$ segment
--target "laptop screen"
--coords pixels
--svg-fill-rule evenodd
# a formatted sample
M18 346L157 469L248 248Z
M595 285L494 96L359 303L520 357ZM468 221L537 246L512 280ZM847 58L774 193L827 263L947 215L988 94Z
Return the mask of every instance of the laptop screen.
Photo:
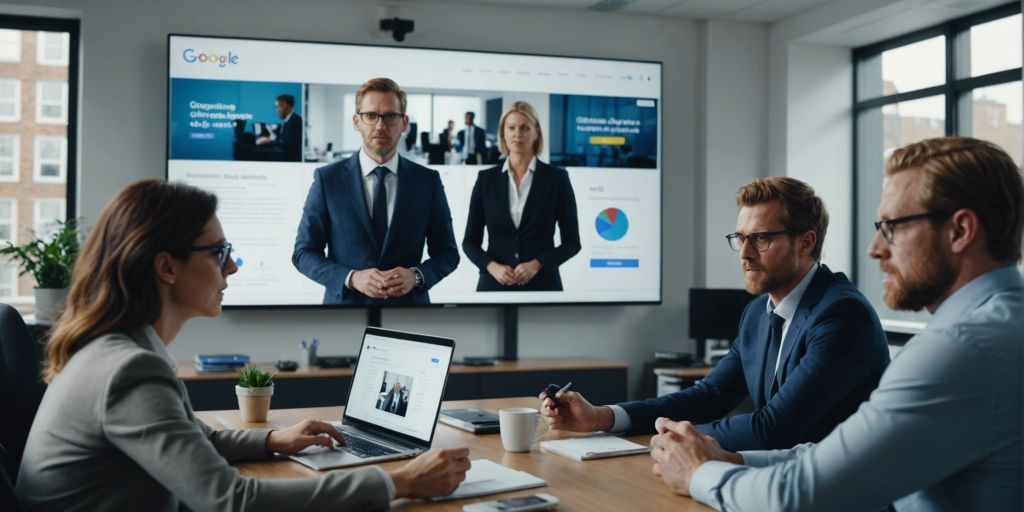
M367 328L362 344L345 411L345 418L363 421L429 443L432 437L450 365L454 342L448 339L371 328Z

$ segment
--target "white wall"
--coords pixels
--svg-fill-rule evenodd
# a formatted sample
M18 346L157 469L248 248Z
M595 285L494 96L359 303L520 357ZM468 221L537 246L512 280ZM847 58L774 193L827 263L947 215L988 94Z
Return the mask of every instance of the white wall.
M756 178L785 172L769 168L767 131L768 111L767 81L768 73L768 28L761 24L709 21L704 23L703 65L705 69L702 75L705 102L701 125L704 171L701 176L705 186L701 195L705 202L698 216L705 219L704 232L698 239L703 241L704 267L705 287L742 288L743 284L737 253L729 248L724 236L735 231L737 212L735 194L738 187Z
M698 39L695 24L684 20L607 13L542 11L536 9L418 3L400 14L417 22L415 32L407 37L408 45L664 61L663 148L665 198L663 306L524 307L520 312L520 357L597 356L630 362L631 394L636 395L641 364L656 349L685 349L687 289L695 285L693 255L699 243L694 234L702 218L695 213L696 137ZM389 37L377 31L377 3L365 1L309 0L286 5L270 0L143 2L133 0L23 0L32 6L63 7L82 12L82 60L79 212L89 223L116 191L134 180L164 176L166 124L166 37L169 32L363 43L392 44ZM295 357L298 339L320 337L322 354L354 353L365 318L361 311L283 311L228 311L216 319L200 319L189 324L170 348L176 359L188 359L198 352L244 351L263 361ZM495 355L499 349L498 313L492 308L385 310L385 326L448 335L457 339L456 355Z

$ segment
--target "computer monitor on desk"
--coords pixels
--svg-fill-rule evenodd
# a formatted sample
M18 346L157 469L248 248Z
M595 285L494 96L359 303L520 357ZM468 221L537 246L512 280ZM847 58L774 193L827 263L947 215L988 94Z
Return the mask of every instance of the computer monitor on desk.
M696 360L711 364L711 358L721 354L707 349L706 345L709 341L722 340L731 343L738 334L739 322L746 305L756 297L741 289L712 289L690 288L689 325L689 336L696 341Z

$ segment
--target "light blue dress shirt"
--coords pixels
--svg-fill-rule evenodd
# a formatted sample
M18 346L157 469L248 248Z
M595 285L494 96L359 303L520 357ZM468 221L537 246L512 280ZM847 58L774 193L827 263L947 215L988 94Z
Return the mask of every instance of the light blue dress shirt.
M1024 439L1024 392L1024 279L1014 265L987 272L962 287L941 304L924 330L910 340L889 365L869 401L818 444L806 443L789 450L742 452L746 467L713 460L700 466L690 481L692 497L719 510L740 511L787 510L877 510L892 502L898 511L1019 511L1024 509Z

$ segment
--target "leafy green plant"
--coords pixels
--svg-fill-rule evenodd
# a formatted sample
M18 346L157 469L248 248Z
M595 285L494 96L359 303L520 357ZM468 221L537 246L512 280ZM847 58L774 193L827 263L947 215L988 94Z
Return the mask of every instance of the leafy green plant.
M238 386L245 388L255 388L268 387L272 385L274 376L273 372L265 371L254 365L251 365L239 370L239 381Z
M0 255L6 255L11 261L20 260L22 268L21 275L31 273L35 279L39 288L66 288L70 286L73 266L79 251L79 234L77 219L70 219L65 222L57 221L58 229L48 241L38 238L20 246L16 246L11 242L7 241L7 247L0 249Z

